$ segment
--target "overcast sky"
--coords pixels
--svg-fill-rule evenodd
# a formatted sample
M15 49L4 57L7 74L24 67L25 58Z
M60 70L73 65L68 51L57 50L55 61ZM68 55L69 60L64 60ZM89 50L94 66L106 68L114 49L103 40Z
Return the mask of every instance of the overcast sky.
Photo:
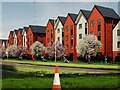
M46 26L48 19L55 17L57 18L59 16L67 16L67 13L78 13L80 9L90 10L92 9L94 5L98 5L105 6L111 8L113 8L118 14L118 2L73 2L73 0L70 2L31 2L8 2L5 0L6 2L2 2L2 4L0 3L1 8L2 6L2 12L0 9L0 15L2 15L2 17L0 17L0 24L1 25L0 28L0 38L7 38L10 31L14 30L15 29L21 28L25 26L34 25L32 24L37 25Z

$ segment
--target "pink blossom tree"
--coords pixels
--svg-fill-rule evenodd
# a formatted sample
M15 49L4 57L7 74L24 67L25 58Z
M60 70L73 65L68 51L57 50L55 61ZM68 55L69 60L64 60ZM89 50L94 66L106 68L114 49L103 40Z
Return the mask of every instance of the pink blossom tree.
M42 56L45 54L46 49L44 45L38 41L34 42L34 44L30 47L31 51L31 54L38 57L39 55Z
M94 35L87 35L89 36L85 36L82 40L79 41L78 47L77 45L78 52L81 56L86 58L87 59L91 57L92 56L96 56L97 53L101 47L102 46L100 41L98 41L97 37Z
M18 49L17 46L13 45L9 45L11 46L7 47L6 52L8 55L6 56L11 57L18 57L18 53L17 55L18 50L16 49Z
M62 44L58 41L55 43L56 42L52 43L49 43L48 47L47 48L48 55L51 57L55 57L55 52L56 54L56 58L60 58L64 56L65 50Z
M17 46L17 54L20 59L21 59L26 56L27 52L27 51L26 47L21 46L23 45L18 45L20 46Z
M5 48L6 47L2 46L0 48L0 59L3 59L6 55Z

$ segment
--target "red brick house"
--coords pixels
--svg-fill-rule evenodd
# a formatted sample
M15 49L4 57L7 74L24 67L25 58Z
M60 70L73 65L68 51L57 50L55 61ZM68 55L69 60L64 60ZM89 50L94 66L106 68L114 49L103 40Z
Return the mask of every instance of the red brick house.
M47 27L43 26L29 25L29 27L27 33L27 44L28 54L30 54L30 48L32 44L36 41L38 41L42 43L43 43L44 46L46 46L46 39L45 28Z
M77 14L69 13L68 14L65 21L64 26L64 46L66 50L66 54L69 54L67 55L71 57L71 59L76 60L77 59L76 46L76 26L75 21L77 17Z
M8 37L9 45L13 45L14 43L14 39L13 35L14 31L10 31L10 32Z
M96 5L95 5L92 10L89 16L88 21L88 32L89 34L93 34L97 36L99 41L101 41L102 45L102 49L101 47L100 52L102 52L103 55L106 56L112 57L113 53L112 52L112 31L113 29L116 25L120 19L120 17L118 15L113 9L109 8Z
M22 47L23 45L23 38L22 33L23 29L21 28L18 29L17 38L17 46L21 45Z
M55 40L55 35L54 24L54 20L53 19L49 19L49 20L46 27L46 48L48 46L50 42L54 42Z
M8 39L0 39L0 47L3 46L6 48L8 47Z

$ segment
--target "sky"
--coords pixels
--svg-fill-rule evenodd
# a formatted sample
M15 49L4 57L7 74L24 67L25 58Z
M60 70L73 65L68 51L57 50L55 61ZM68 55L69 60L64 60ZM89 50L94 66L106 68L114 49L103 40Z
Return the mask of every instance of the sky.
M12 2L7 2L10 0L5 0L1 2L0 5L3 8L0 8L0 38L7 38L10 31L13 31L14 29L23 28L24 26L35 25L46 26L49 19L54 19L58 17L59 16L64 16L66 17L68 13L74 13L78 14L79 10L82 9L88 10L92 10L93 6L95 5L99 5L107 7L112 8L118 13L118 11L120 11L118 8L118 1L114 2L87 2L82 2L84 1L77 2L73 0L71 0L68 2L56 2L53 0L53 2L40 2L32 0L30 0L27 2L15 2L15 0L10 1ZM50 0L46 0L48 1Z

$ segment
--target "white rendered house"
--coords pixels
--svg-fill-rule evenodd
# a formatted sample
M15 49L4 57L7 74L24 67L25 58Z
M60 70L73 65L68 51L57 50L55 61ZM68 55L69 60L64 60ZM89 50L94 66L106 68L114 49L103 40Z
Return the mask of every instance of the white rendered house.
M116 59L114 58L118 55L120 55L120 20L113 30L113 58Z
M13 35L14 41L14 45L17 46L17 36L18 30L14 30Z
M64 30L63 32L64 28L63 30L65 19L67 18L59 16L58 17L56 20L55 25L54 29L55 27L55 42L58 41L62 42L60 43L63 44L64 44Z
M76 36L77 34L76 38L77 42L76 41L76 46L78 46L79 40L80 40L86 35L88 35L88 25L87 20L90 14L90 11L84 10L80 10L80 12L78 14L77 18L75 22L77 24L77 28L76 32L77 30ZM77 51L78 53L78 50Z
M27 47L27 35L28 27L24 27L22 32L23 38L23 47Z

